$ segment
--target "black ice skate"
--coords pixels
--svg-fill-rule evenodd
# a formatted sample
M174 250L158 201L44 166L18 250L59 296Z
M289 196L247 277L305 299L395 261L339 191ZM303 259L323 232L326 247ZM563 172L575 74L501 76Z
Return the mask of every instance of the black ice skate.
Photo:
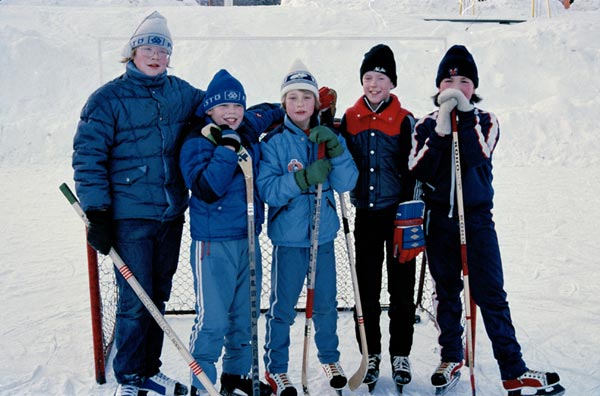
M156 393L160 395L169 396L180 396L188 394L188 387L175 380L170 378L159 371L155 376L145 378L141 385L139 387L139 391L151 391Z
M391 358L392 372L392 376L397 388L398 392L402 395L404 385L408 384L412 380L410 362L408 356L394 356Z
M368 354L368 369L363 382L368 385L369 392L373 392L377 382L379 375L379 367L381 359L381 354Z
M335 389L336 393L341 396L342 396L342 389L346 386L347 382L347 378L339 362L333 362L335 363L322 364L322 367L329 381L330 386Z
M537 390L533 395L558 396L565 394L565 389L559 383L560 379L559 374L552 372L543 372L531 370L530 369L516 379L506 380L503 381L503 386L508 392L508 396L521 396L523 389L527 388ZM527 393L528 395L532 395L531 393Z
M434 373L431 378L432 385L436 386L435 387L435 395L438 396L445 394L455 387L458 382L460 378L460 370L463 366L463 362L442 362L438 367Z
M253 395L253 385L252 378L247 375L239 375L226 373L222 373L220 380L221 386L220 394L224 396L234 396ZM270 386L260 381L260 396L272 396L272 390Z
M266 380L271 385L272 391L275 396L297 396L297 391L294 386L288 378L286 373L271 373L267 372L265 375Z

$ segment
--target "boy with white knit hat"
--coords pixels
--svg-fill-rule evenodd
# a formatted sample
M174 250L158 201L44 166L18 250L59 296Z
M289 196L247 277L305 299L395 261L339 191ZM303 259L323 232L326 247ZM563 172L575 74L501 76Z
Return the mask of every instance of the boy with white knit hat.
M331 129L318 125L319 93L316 80L301 61L296 61L284 79L281 88L282 103L286 112L284 123L268 134L261 142L261 160L257 182L259 193L268 205L268 233L273 245L270 306L266 314L266 333L264 362L266 369L266 378L277 396L296 396L297 392L287 375L289 358L290 328L296 317L295 307L308 272L316 188L322 183L322 201L319 222L318 248L314 294L313 317L315 325L315 340L320 361L332 387L339 391L348 382L339 363L340 354L338 350L336 283L334 242L339 226L333 191L344 192L353 188L357 178L358 172L343 138ZM318 156L319 146L325 149L325 159Z

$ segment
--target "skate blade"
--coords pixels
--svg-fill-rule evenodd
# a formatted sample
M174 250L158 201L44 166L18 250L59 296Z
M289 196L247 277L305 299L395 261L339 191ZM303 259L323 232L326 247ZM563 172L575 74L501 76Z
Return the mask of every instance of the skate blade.
M399 395L403 395L403 390L404 384L396 384L396 387Z
M368 388L368 392L371 393L373 392L376 386L377 382L375 381L367 384Z
M460 371L457 371L454 375L450 382L446 385L438 387L436 387L435 391L435 395L438 396L444 395L454 388L457 384L460 378Z
M548 388L539 389L533 394L530 395L534 396L560 396L564 395L566 391L564 387L559 384L555 384L555 385L547 387ZM522 396L522 389L517 390L508 392L508 396Z

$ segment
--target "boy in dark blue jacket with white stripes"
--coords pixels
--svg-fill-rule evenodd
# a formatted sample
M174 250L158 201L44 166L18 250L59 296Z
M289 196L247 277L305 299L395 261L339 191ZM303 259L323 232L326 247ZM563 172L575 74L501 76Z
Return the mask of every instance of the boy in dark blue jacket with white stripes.
M479 82L477 68L473 57L464 46L456 45L448 50L438 68L436 84L439 90L434 99L439 109L422 118L415 127L409 167L416 177L423 182L423 199L426 203L425 230L429 268L435 283L437 322L440 330L441 362L431 379L434 386L445 387L452 383L463 364L464 352L462 341L461 306L460 294L463 288L461 250L459 230L458 203L456 199L455 180L457 170L461 170L468 271L471 297L479 309L499 367L504 388L512 395L520 395L523 387L535 388L539 394L562 395L558 374L529 370L522 358L521 348L516 338L505 291L499 247L491 211L493 204L492 169L492 155L499 137L499 125L495 115L473 106L481 100L475 92ZM461 166L456 166L453 155L451 118L456 116Z

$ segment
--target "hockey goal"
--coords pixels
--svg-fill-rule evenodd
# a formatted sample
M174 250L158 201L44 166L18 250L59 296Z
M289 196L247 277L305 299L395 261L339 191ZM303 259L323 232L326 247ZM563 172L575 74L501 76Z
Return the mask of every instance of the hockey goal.
M106 382L105 365L113 342L118 294L116 285L114 265L108 256L97 255L95 251L88 246L88 261L93 339L96 380L100 385ZM186 218L182 241L178 268L173 280L172 293L166 307L166 314L193 314L195 300L189 248L191 243L189 223ZM339 310L351 310L354 305L354 297L344 232L341 228L335 241L335 248L337 275L337 297ZM422 254L417 259L415 298L418 314L424 314L433 317L433 311L431 299L432 286L426 265L422 265ZM271 244L265 232L266 224L259 238L262 257L262 283L260 305L264 308L268 306L270 290ZM301 311L305 309L306 286L301 294L296 309ZM382 287L381 304L386 308L390 301L386 288ZM347 201L350 229L353 230L354 209ZM387 284L387 276L384 264L383 269L383 285ZM348 200L347 194L343 194L344 198Z

